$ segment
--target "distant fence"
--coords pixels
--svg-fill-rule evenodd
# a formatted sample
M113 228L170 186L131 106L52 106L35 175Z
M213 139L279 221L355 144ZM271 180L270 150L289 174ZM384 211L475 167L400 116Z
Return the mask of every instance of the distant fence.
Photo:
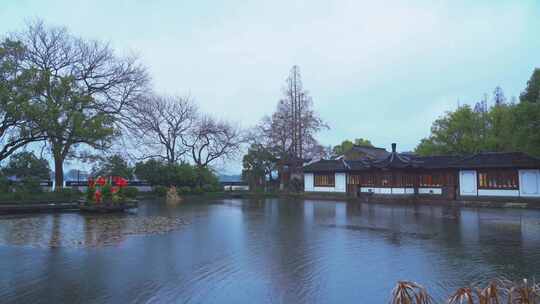
M152 187L148 182L144 181L128 181L128 186L131 187L137 188L140 192L150 192L152 191ZM76 189L83 192L87 190L88 186L88 182L86 181L66 181L65 183L65 187L69 187L73 189Z
M43 192L44 191L49 191L51 190L53 186L53 182L51 181L40 181L39 184ZM20 180L12 180L8 181L9 185L14 186L16 186L22 183L22 181ZM17 190L12 190L15 191Z
M249 185L243 182L237 181L232 182L220 182L221 188L225 191L249 191ZM141 192L152 192L152 187L149 182L143 181L128 181L128 186L137 188ZM88 186L87 181L65 181L65 187L69 187L73 189L77 189L82 192L86 191ZM51 185L49 188L53 185L50 181Z
M249 186L247 183L239 181L232 181L230 182L220 182L220 184L223 190L226 191L249 191Z

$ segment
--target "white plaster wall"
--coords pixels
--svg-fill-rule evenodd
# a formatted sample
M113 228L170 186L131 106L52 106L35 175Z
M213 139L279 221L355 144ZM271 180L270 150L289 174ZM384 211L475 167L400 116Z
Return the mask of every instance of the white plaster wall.
M378 188L379 192L378 190L378 193L383 194L390 194L392 193L392 189L390 188Z
M344 192L346 191L342 191L335 188L337 187L312 187L311 192Z
M519 170L519 184L520 188L519 192L520 196L527 197L540 197L540 170Z
M370 187L361 187L360 190L361 192L366 193L372 192L373 193L379 193L378 190L378 188Z
M313 191L314 180L314 176L313 173L304 173L304 190L308 192Z
M459 181L460 195L463 196L477 196L478 192L477 191L477 180L476 171L474 170L462 170L459 174Z
M441 195L442 193L442 189L440 188L419 188L418 191L419 194L426 194Z
M346 178L345 173L335 173L335 183L334 187L314 187L314 173L304 173L304 191L309 192L339 192L346 193Z
M405 188L405 193L408 194L414 194L414 188Z
M520 195L519 190L513 190L493 189L478 189L478 195L481 196L491 196L510 197L517 197Z
M224 187L224 191L247 191L249 190L249 186L247 185L227 185L225 186ZM141 192L145 192L147 191L143 191Z
M391 194L405 194L405 188L391 188Z
M391 194L399 195L410 194L414 194L414 188L387 188L367 187L361 187L360 190L362 193L366 193L371 192L377 194L382 194L393 195Z

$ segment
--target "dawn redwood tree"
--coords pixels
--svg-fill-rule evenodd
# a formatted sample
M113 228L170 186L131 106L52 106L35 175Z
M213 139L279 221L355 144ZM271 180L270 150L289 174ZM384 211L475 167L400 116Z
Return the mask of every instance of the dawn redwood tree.
M314 136L314 134L328 127L313 109L313 99L309 96L309 92L304 89L302 81L299 67L295 65L291 68L284 90L284 97L279 101L277 110L278 116L282 119L283 127L287 127L290 134L289 138L290 144L287 153L289 157L294 158L303 159L309 155L309 147L313 146L317 142Z
M25 49L21 43L7 39L0 43L0 161L8 157L18 149L30 143L44 140L44 134L36 126L31 117L33 104L30 101L34 92L35 82L35 72L31 70L27 70L22 67Z
M86 145L96 149L103 149L109 147L116 132L118 120L124 113L145 90L148 79L147 73L135 57L118 57L108 45L98 41L84 40L69 33L65 28L53 27L46 27L43 22L38 21L28 25L26 30L13 35L12 39L21 42L25 50L22 62L22 67L37 74L38 86L31 102L38 109L33 113L39 130L45 134L54 160L56 190L63 186L63 164L66 159L73 156L79 145Z
M248 138L252 144L262 145L267 150L273 154L276 161L292 158L301 158L305 159L323 157L329 154L326 148L322 147L315 138L316 133L328 127L319 115L313 110L313 102L307 91L303 89L299 68L295 65L291 70L290 74L286 81L284 92L284 96L278 103L275 112L268 116L263 117L260 123L252 129Z

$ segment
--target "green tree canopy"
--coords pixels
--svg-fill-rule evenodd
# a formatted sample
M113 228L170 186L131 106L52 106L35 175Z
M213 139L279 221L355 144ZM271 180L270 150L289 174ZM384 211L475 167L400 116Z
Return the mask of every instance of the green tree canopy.
M104 149L110 146L111 141L118 132L117 123L124 108L129 107L143 91L147 81L146 73L133 57L125 58L117 57L109 45L96 41L88 41L72 35L65 28L45 26L43 22L38 21L28 25L24 31L13 34L13 40L17 40L23 47L22 66L26 70L35 73L36 85L31 96L32 112L32 120L47 139L54 161L56 188L63 186L63 165L66 158L74 157L77 150L82 145L96 149Z
M334 146L333 151L334 156L339 156L344 154L353 148L354 145L361 146L367 146L371 147L373 146L369 139L357 138L353 140L355 141L348 140L344 140L341 144Z
M261 186L266 183L267 177L271 182L272 178L272 174L276 169L276 164L277 160L272 153L261 145L252 144L248 150L248 153L244 155L242 163L243 163L242 179L254 187Z
M10 176L14 176L22 180L30 178L34 178L40 180L49 180L51 171L49 165L48 161L45 159L36 157L33 152L21 152L12 155L9 160L8 164L3 170L3 174Z
M468 154L483 151L519 151L528 153L532 155L540 156L540 102L530 101L535 99L534 90L534 83L540 74L540 70L536 69L529 83L527 89L521 96L521 103L506 103L501 89L497 87L494 92L494 105L488 109L485 102L477 104L475 111L466 105L447 113L432 124L430 136L421 140L420 144L416 148L415 152L421 155L459 154Z
M536 68L527 83L527 86L520 96L520 100L523 102L525 101L529 102L533 102L540 103L540 68Z
M129 165L127 161L120 155L117 154L107 157L100 162L97 167L94 168L92 174L95 176L101 175L102 176L118 176L123 177L129 179L133 179L133 174L134 168Z
M506 135L510 138L509 140L516 151L522 151L540 157L540 102L530 103L532 102L522 102L512 107L513 118L512 116L513 125L507 126L509 135Z
M35 82L36 74L34 70L24 69L22 65L25 53L24 45L19 42L6 39L0 43L0 161L8 157L18 149L30 143L43 140L44 136L36 126L32 119L33 109L34 105L30 101L36 89Z
M150 159L145 162L140 162L135 165L135 175L139 178L147 181L154 186L174 186L179 187L186 186L193 187L207 185L217 186L218 182L218 178L209 168L194 166L187 163L169 163L153 159Z
M461 154L474 153L482 150L485 145L480 130L483 128L482 125L481 113L472 110L470 106L465 105L460 107L456 111L448 112L444 116L436 120L431 127L431 135L427 138L422 140L417 147L415 152L421 155Z

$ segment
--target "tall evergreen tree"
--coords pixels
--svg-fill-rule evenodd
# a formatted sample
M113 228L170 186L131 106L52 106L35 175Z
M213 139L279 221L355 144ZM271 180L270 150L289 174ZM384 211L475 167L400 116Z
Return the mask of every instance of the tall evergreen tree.
M524 101L529 102L535 102L540 103L540 68L536 68L527 83L527 86L520 96L520 99L523 103Z

